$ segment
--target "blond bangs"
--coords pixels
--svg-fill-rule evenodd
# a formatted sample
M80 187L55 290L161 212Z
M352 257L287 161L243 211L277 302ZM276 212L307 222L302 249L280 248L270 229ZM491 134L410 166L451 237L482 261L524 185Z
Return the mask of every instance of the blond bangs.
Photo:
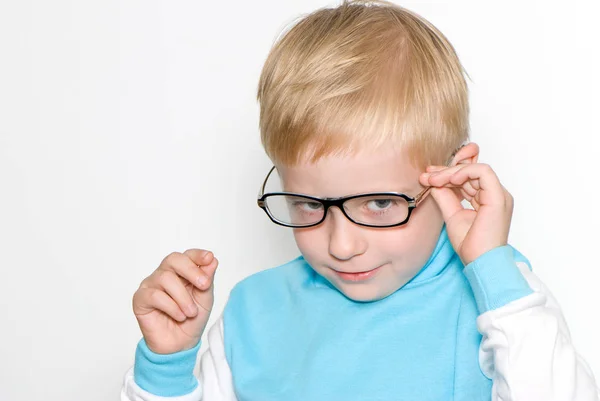
M263 67L257 95L260 105L260 122L261 140L267 154L275 164L294 165L304 161L315 162L328 155L349 155L364 149L374 150L380 147L393 145L407 150L412 164L421 168L431 164L443 164L457 147L468 138L468 94L462 67L451 44L433 25L412 12L385 1L346 1L337 8L318 10L304 18L284 35L272 49Z

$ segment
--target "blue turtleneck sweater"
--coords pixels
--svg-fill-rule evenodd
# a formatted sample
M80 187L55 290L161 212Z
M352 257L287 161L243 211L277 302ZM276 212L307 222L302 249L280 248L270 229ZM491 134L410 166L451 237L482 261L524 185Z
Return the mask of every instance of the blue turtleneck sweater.
M516 265L518 261L530 262L509 244L489 251L465 267L451 245L444 225L432 255L417 275L399 290L384 299L373 302L356 302L347 298L311 268L302 256L283 265L254 274L236 285L232 291L223 315L225 351L237 397L239 401L296 400L404 400L409 401L490 400L492 381L481 372L478 355L481 338L476 326L476 317L489 310L498 308L532 292ZM139 349L135 367L135 379L139 386L154 394L174 396L190 392L198 384L193 380L171 380L166 387L164 381L152 379L153 366ZM199 346L191 350L163 357L166 364L171 359L180 366L193 366Z

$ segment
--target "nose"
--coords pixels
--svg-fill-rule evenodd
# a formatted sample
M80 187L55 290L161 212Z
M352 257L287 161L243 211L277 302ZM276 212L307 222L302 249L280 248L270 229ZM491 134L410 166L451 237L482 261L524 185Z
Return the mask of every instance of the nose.
M367 243L361 234L362 227L350 221L337 206L329 208L326 218L326 222L329 226L329 253L338 260L348 260L355 256L359 255L365 252L367 248Z

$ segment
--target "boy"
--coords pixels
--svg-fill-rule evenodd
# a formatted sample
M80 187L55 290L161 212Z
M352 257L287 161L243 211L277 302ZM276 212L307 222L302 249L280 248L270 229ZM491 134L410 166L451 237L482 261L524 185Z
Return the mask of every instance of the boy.
M479 147L468 141L468 98L462 67L449 41L426 20L392 3L346 1L336 9L320 9L304 18L273 47L261 74L258 93L262 142L274 166L263 183L258 202L273 222L292 228L301 256L281 266L254 274L234 287L222 316L208 332L209 349L201 358L199 378L193 376L198 349L213 303L213 280L218 261L210 251L192 249L166 257L156 271L143 281L133 299L133 308L144 337L138 344L135 365L125 376L121 400L431 400L598 401L598 391L592 372L574 349L562 314L552 295L531 271L528 260L507 243L514 201L488 165L478 163ZM268 178L276 170L284 191L264 194ZM473 209L462 208L461 200L469 201Z

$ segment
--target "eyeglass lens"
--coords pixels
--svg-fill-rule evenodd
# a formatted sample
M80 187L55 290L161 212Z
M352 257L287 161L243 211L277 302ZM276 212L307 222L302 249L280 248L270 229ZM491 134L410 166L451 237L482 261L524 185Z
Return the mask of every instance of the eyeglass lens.
M391 195L368 195L347 200L343 205L345 211L350 218L357 222L377 226L386 226L400 223L406 219L409 213L409 204L403 197ZM302 226L314 224L322 220L325 208L321 202L313 199L290 195L271 195L266 200L266 206L273 217L280 222L291 225Z

